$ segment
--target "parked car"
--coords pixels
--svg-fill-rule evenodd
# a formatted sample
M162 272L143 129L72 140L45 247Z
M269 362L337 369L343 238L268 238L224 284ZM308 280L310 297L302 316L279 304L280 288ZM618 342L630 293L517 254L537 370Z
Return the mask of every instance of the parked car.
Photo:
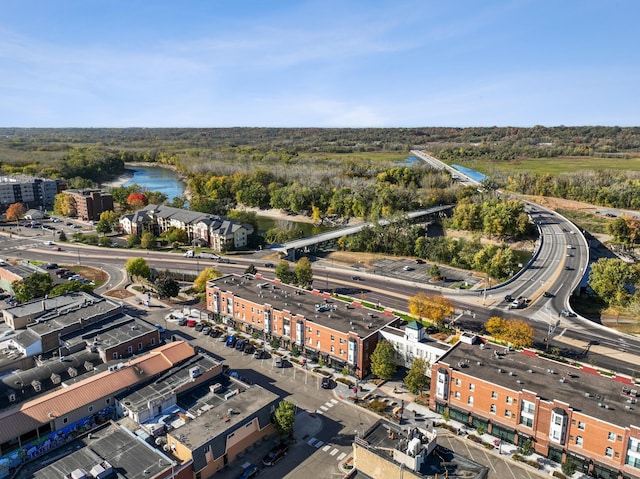
M324 389L330 389L332 384L331 379L327 377L323 377L322 379L321 386Z
M58 269L58 264L56 263L50 263L46 265L45 264L45 269L49 270Z
M282 368L283 366L283 361L281 357L276 355L275 354L273 364L275 367Z
M405 271L413 271L414 269L413 267L406 265L408 266L404 266L403 269Z
M237 339L235 336L229 336L226 340L226 346L229 347L234 347L236 343Z
M211 329L209 332L209 336L213 338L217 338L222 335L222 331L219 331L221 330L215 328L211 328Z
M265 356L265 350L261 348L260 349L256 349L254 353L254 358L257 359L263 359Z
M199 332L201 332L204 327L204 324L199 322L195 325L195 330Z
M187 318L181 317L183 318L178 319L178 323L177 321L178 326L184 326L186 325L188 321Z
M188 327L196 327L198 323L197 322L195 319L188 319L186 325Z
M242 351L246 343L246 341L242 339L238 339L235 345L235 349L237 350Z
M256 465L250 464L244 470L238 477L238 479L249 479L255 477L259 474L260 470Z
M255 351L255 347L250 343L246 343L244 346L243 351L246 354L251 354Z
M287 454L288 449L287 445L283 443L279 443L279 444L273 447L265 456L261 462L266 466L272 466L274 465Z
M201 329L200 334L204 335L208 335L210 333L211 329L211 328L207 326Z

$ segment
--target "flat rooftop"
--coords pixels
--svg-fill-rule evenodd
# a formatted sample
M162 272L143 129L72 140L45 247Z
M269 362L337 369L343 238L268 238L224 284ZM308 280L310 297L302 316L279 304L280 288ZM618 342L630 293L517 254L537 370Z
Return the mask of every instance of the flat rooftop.
M124 313L119 313L102 321L90 325L82 329L73 332L61 337L61 341L63 341L65 346L73 350L75 346L83 343L92 344L99 350L103 350L132 340L140 337L152 331L158 331L155 327L146 322Z
M598 374L596 370L585 367L581 369L562 363L539 357L530 352L517 352L489 343L471 345L460 342L438 361L447 364L457 371L516 391L525 390L533 392L542 399L550 401L555 399L569 404L572 409L603 421L623 427L640 423L640 404L630 404L635 397L630 394L633 389L640 395L640 388L631 384L628 378L620 377L608 377Z
M123 403L128 403L127 408L136 411L147 408L148 401L168 397L176 393L178 389L184 386L192 381L189 370L194 367L199 367L202 374L204 374L217 366L221 363L212 357L201 352L200 351L197 355L175 367L160 376L152 383L131 393L117 398ZM218 376L212 383L220 382ZM206 395L209 391L207 390L202 392Z
M417 472L425 477L463 477L471 479L486 477L486 472L488 468L441 446L436 446L435 450L430 454L426 456L425 461ZM386 460L393 462L389 455L389 449L396 449L402 451L406 451L409 441L409 435L406 427L402 428L396 424L380 420L365 432L363 438L356 441L358 445L366 444L368 450L381 456Z
M72 442L60 449L55 449L49 454L28 465L20 471L20 479L39 479L66 478L71 472L81 468L89 473L94 466L106 460L113 468L114 474L109 478L128 479L151 477L156 477L163 472L171 470L171 459L166 456L159 451L149 446L126 429L114 423L107 423L104 427L92 432L90 440L87 436Z
M397 320L396 316L386 314L376 310L357 306L322 293L317 290L313 292L268 280L255 278L249 275L228 275L208 282L224 291L228 291L239 297L261 305L267 304L280 311L288 311L296 315L301 315L307 320L344 333L355 332L359 337L364 338L376 333L380 328Z
M194 392L187 396L182 396L177 403L180 407L194 415L195 419L177 428L171 432L172 436L179 438L181 442L191 449L197 448L212 438L216 437L238 424L243 423L249 417L280 398L277 395L257 385L247 387L222 375L220 378L224 383L221 391L215 394L211 393Z

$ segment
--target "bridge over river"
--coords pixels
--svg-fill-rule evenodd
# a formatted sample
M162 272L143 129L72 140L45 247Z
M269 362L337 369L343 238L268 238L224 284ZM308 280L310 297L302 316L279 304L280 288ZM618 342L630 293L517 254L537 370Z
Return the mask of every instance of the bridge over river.
M300 253L314 252L323 247L330 245L335 245L338 239L343 236L356 234L365 228L370 227L377 223L383 225L389 224L392 220L382 219L375 222L367 222L334 230L305 238L291 241L278 246L271 247L271 250L275 250L283 253L288 260L295 261ZM447 210L450 210L455 205L442 205L434 207L410 212L405 215L410 219L414 219L426 216L438 215Z

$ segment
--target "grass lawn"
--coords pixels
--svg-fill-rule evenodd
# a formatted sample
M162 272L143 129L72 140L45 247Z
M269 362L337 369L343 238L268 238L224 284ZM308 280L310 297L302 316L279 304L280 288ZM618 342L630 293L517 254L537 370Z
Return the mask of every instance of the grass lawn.
M640 170L640 157L624 159L620 158L567 157L557 157L553 158L525 158L508 161L474 160L453 162L462 166L473 169L487 175L497 172L511 173L516 172L528 172L536 174L557 175L563 173L573 173L580 170Z

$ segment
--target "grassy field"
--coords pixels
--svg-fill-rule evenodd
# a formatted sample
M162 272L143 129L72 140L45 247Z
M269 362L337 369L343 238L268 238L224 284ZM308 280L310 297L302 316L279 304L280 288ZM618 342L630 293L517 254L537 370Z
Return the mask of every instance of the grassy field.
M640 171L640 157L624 159L620 158L569 157L557 157L553 158L530 158L507 161L476 160L456 163L462 166L476 170L486 175L490 175L499 172L511 173L516 172L527 172L537 174L557 175L563 173L571 173L580 170L601 170Z
M607 234L607 225L613 221L612 219L592 214L593 213L584 212L568 209L558 208L556 211L563 216L567 218L582 229L594 234Z

